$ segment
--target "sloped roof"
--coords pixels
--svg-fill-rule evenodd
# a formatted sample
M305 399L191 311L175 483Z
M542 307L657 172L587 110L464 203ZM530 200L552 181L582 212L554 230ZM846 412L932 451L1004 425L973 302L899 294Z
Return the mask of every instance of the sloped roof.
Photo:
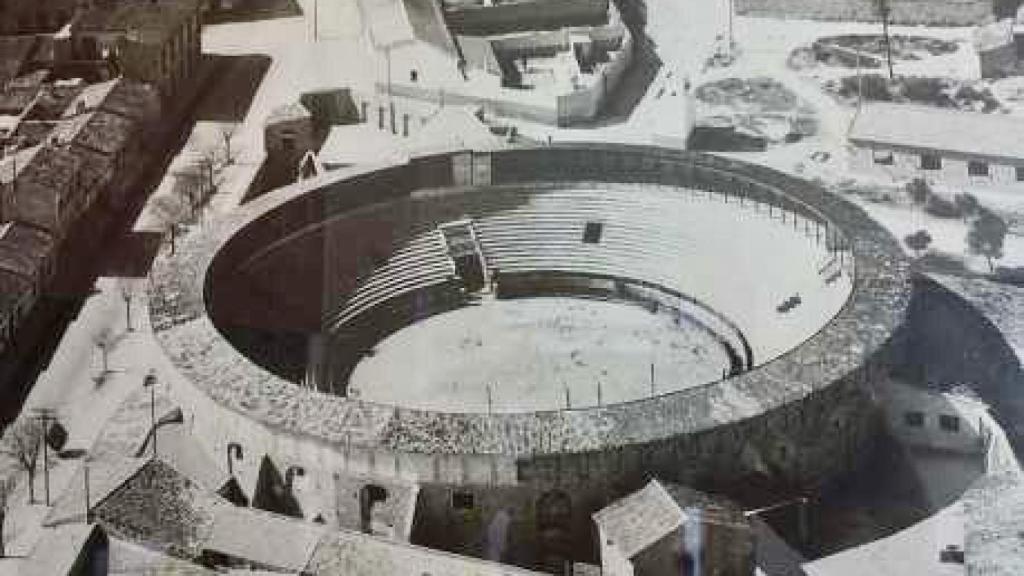
M434 0L403 0L404 8L415 38L448 53L454 54L456 50L450 33L448 29L438 2Z
M141 2L123 2L99 6L83 14L72 26L73 31L104 32L133 32L138 33L137 39L143 41L158 41L170 35L189 17L195 13L195 5L189 0L158 0Z
M863 106L851 125L848 136L851 141L858 144L875 144L1002 159L1024 163L1024 118L1000 114L990 114L957 111L918 105L882 103L873 103Z
M99 531L99 527L95 524L83 524L66 525L51 529L44 530L40 539L35 546L32 553L18 573L22 576L60 576L71 574L75 565L83 555L83 550L95 533Z
M36 43L36 35L23 35L21 36L0 36L0 85L19 75L23 67Z
M148 462L144 459L124 458L116 458L90 463L88 468L90 492L90 505L94 506L106 498L135 474ZM43 522L43 526L52 527L72 523L81 523L85 521L85 468L80 466L66 488L58 497Z
M982 52L999 48L1014 43L1014 27L1012 19L1006 19L980 26L973 31L973 42L977 51Z
M375 47L379 48L412 41L415 39L412 28L408 20L401 0L359 0L362 14L372 41Z
M63 142L67 142L101 152L109 155L113 155L125 148L135 128L135 123L127 118L100 109L66 119L55 129L54 134Z
M32 290L31 284L22 276L6 270L0 269L0 315L7 316L23 297Z
M360 0L360 5L374 46L380 48L418 41L422 42L451 54L455 54L456 50L440 9L435 0Z
M593 517L603 537L619 550L625 558L631 558L680 526L686 521L687 516L667 491L656 480L652 480L642 489L627 496L596 512Z
M157 435L158 457L167 464L203 488L214 492L219 490L231 480L231 476L214 460L188 431L184 425L165 425L157 428Z
M239 507L226 504L214 507L212 533L203 545L205 549L254 562L264 566L298 572L306 568L320 540L327 531L324 526L251 508Z
M410 137L407 146L411 152L420 154L456 150L467 150L486 151L498 149L505 146L504 140L491 132L489 127L476 115L476 109L471 106L449 106L441 109L419 130Z
M10 221L0 225L0 268L6 269L16 273L26 278L34 278L45 260L53 249L53 237L43 229L18 222Z
M312 114L303 104L296 102L280 106L273 109L265 121L265 125L269 125L281 122L300 119L311 118Z
M107 576L213 576L219 573L194 563L178 559L127 541L110 537L109 542L108 567Z
M0 157L0 184L7 184L13 181L16 176L21 174L30 164L38 152L41 150L42 146L38 145L18 150L12 154Z
M427 548L347 530L328 532L320 542L305 572L317 576L406 576L410 574L429 574L433 576L539 576L540 573L512 566Z
M400 140L385 130L380 130L374 125L364 123L360 124L337 126L332 127L326 140L317 155L320 163L328 168L389 161L402 161L407 157L402 149Z

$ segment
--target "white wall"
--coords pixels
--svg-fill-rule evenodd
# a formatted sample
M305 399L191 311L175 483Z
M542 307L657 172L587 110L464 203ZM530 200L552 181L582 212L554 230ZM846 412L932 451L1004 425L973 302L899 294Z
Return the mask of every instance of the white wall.
M1024 192L1024 182L1018 182L1016 178L1016 169L1014 165L989 162L989 177L970 176L968 172L968 159L964 157L955 157L943 156L940 170L921 170L921 155L917 152L880 147L872 148L853 144L850 149L850 167L858 171L889 174L894 180L904 180L920 177L932 183L969 186L1006 185L1020 186ZM876 151L880 153L887 151L892 153L894 162L891 166L874 163L874 156ZM1019 165L1024 166L1024 158Z

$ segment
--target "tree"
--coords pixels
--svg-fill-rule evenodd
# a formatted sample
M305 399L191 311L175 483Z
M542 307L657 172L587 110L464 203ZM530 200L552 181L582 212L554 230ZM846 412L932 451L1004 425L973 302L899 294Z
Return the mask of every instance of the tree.
M906 185L906 189L912 201L916 204L920 205L925 203L933 192L927 182L921 178L915 178Z
M104 328L93 337L94 344L101 354L102 370L99 376L101 378L109 373L109 352L113 347L115 340L109 328Z
M159 222L163 230L169 234L171 256L175 253L176 240L178 229L187 219L187 213L186 209L179 198L171 195L163 195L154 199L152 206L153 213Z
M206 177L205 188L203 197L210 195L216 190L215 176L216 172L218 153L217 149L213 147L205 147L200 150L197 162L197 166L199 173Z
M118 278L118 288L121 296L125 304L126 320L126 330L130 332L134 330L131 321L132 301L138 291L138 284L134 278Z
M933 239L926 230L918 230L918 231L905 237L904 241L907 246L915 252L916 256L920 258L921 254L931 243Z
M961 193L954 196L954 202L963 219L966 222L968 218L975 215L981 208L980 202L978 201L976 197L968 193Z
M234 159L232 151L232 140L238 129L238 124L232 123L228 123L220 125L220 136L222 140L224 151L224 158L225 164L229 165L233 163Z
M4 434L0 450L14 458L19 466L28 474L29 503L33 505L36 501L34 488L37 463L43 439L43 431L39 423L27 417L23 417L16 420L8 426Z
M1007 224L998 216L989 210L981 209L977 217L971 223L967 237L968 249L970 253L986 257L990 272L994 272L993 259L1001 259L1004 241L1008 228Z
M11 478L0 479L0 558L6 557L6 548L4 540L3 527L6 518L10 497L12 496L16 483L15 479Z

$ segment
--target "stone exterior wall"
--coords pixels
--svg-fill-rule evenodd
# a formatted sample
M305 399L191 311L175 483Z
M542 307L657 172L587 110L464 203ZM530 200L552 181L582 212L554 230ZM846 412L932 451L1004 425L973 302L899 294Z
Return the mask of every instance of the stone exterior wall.
M878 0L736 0L736 10L738 14L759 17L826 20L879 21ZM891 11L891 23L907 25L923 25L972 26L992 20L994 12L993 0L888 0Z
M908 266L896 242L860 210L815 185L764 168L715 157L650 147L575 145L490 153L488 181L498 184L595 181L663 183L729 193L729 201L763 202L819 224L831 245L853 249L858 287L838 316L810 340L769 364L711 385L631 403L576 410L522 414L446 414L385 407L303 389L254 366L222 337L207 314L207 304L218 307L218 294L203 292L255 250L323 219L369 202L406 195L419 188L450 185L453 158L447 154L389 168L354 168L267 194L180 242L176 254L162 258L155 264L150 304L158 341L183 376L173 389L196 435L216 454L223 454L227 443L244 439L246 454L270 454L282 467L298 463L306 467L308 486L332 486L332 474L398 478L421 484L424 506L437 509L443 530L459 533L447 519L445 490L469 486L479 502L494 501L475 522L490 523L487 513L503 502L520 502L526 524L535 498L554 489L569 492L581 514L639 487L647 473L685 484L728 491L744 502L756 502L794 489L813 490L852 468L871 445L878 419L871 401L871 386L890 371L890 349L909 297ZM448 177L436 170L447 165Z

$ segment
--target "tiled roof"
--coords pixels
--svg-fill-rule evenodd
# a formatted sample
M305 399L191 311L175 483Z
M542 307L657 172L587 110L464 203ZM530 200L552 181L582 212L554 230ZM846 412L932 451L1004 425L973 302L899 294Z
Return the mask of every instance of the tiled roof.
M53 240L51 235L42 229L17 222L11 221L0 225L0 268L14 272L26 278L34 278L45 260L53 248Z
M12 154L0 157L0 184L6 184L11 182L15 176L21 174L30 163L43 146L36 146L23 148Z
M656 480L652 480L644 488L625 497L600 510L593 515L594 520L608 544L616 547L625 558L630 558L649 547L680 526L686 521L686 515L668 492Z
M81 146L110 155L114 155L126 146L136 125L129 119L102 110L98 110L69 118L56 128L54 132L61 142L70 143L77 146Z
M80 161L63 147L41 145L28 164L18 172L19 176L18 181L19 186L27 185L34 185L52 190L64 190L73 183Z
M24 296L30 292L32 288L29 282L19 275L2 269L0 269L0 315L6 316L11 310Z
M24 62L28 59L37 39L33 34L23 36L0 36L0 85L15 77L20 73Z
M154 1L117 3L113 5L97 7L83 14L73 26L74 31L101 32L122 32L138 34L137 38L142 41L158 41L172 34L182 23L184 19L195 14L195 8L189 0L160 0Z
M4 85L0 85L0 114L22 114L33 103L42 90L42 83L48 74L45 70L12 79Z
M147 120L147 112L153 105L157 97L155 90L146 84L122 78L97 83L87 86L72 100L68 104L63 113L63 117L68 118L86 111L101 110L139 122Z

